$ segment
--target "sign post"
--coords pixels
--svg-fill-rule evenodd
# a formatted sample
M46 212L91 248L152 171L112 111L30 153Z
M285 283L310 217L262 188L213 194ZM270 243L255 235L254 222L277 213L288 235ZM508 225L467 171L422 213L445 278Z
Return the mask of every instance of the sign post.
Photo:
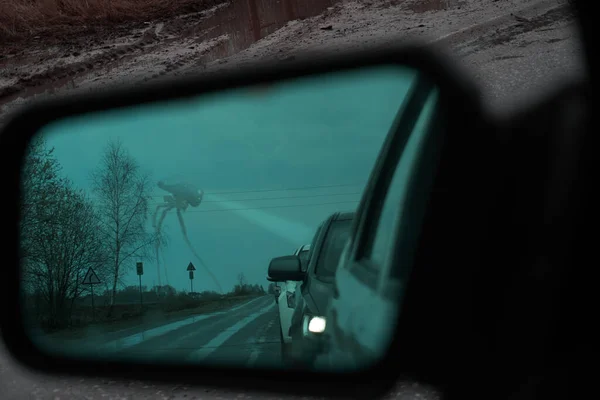
M193 286L194 272L196 269L194 265L190 262L187 268L187 271L189 271L190 287L190 294L194 293L193 292Z
M141 278L143 274L143 262L137 262L136 265L137 274L139 278L139 282L140 300L140 306L142 310L143 308L143 300L142 283Z
M97 284L100 284L101 282L94 270L90 267L87 272L82 282L82 284L89 284L90 286L91 295L92 311L92 320L95 321L95 314L94 295L93 286Z

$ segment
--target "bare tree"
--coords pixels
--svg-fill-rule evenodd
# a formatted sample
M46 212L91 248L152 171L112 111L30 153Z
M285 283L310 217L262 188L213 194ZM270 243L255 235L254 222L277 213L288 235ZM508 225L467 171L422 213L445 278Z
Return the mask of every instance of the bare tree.
M233 293L240 294L247 292L248 288L247 280L244 273L240 273L237 275L237 279L238 283L235 285L233 289Z
M60 167L57 160L53 156L53 149L48 149L43 138L38 136L31 141L26 155L21 176L21 182L22 190L20 224L21 238L21 249L20 254L21 262L26 262L30 247L29 242L35 235L36 230L41 222L50 222L53 218L53 211L58 205L60 201L58 194L62 186L63 182L60 176Z
M34 247L40 224L53 222L53 209L59 202L57 194L61 184L61 180L59 176L60 168L58 163L52 154L53 149L48 149L44 140L39 136L32 140L27 150L21 176L20 238L20 262L22 270L22 286L29 309L38 314L27 316L38 318L42 317L43 300L39 288L40 282L28 274L28 268L31 262L31 254Z
M98 227L98 219L91 202L80 192L74 191L66 181L59 194L60 201L52 211L53 218L38 225L36 234L30 238L30 247L26 272L38 293L43 298L47 308L45 313L51 328L63 327L67 324L75 302L87 288L81 282L87 270L93 268L100 273L106 264L107 257L101 242Z
M148 175L143 173L135 159L129 154L120 141L111 141L106 146L101 163L98 168L92 175L93 189L96 196L103 224L104 242L111 254L110 266L112 283L108 316L112 313L118 286L125 273L139 260L151 257L151 246L157 239L154 234L146 232L146 222L148 217L151 183Z
M30 145L25 161L22 178L23 195L21 210L21 259L23 281L26 297L36 299L36 310L49 328L59 328L68 323L74 303L84 289L79 283L87 269L91 267L101 273L106 260L98 233L98 220L91 203L81 191L74 190L68 181L60 177L60 166L52 154L52 149L47 149L44 139L36 138Z

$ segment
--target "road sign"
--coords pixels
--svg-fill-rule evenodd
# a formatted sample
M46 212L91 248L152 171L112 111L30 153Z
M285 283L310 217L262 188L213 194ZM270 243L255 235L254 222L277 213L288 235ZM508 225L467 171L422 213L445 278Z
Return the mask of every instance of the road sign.
M139 278L139 283L140 303L140 307L143 308L143 300L142 283L141 278L142 280L143 270L143 262L137 262L136 265L137 274Z
M87 272L82 282L82 284L88 284L92 285L96 284L100 284L101 282L94 270L90 267Z
M90 286L91 293L92 311L92 320L95 321L95 313L94 296L93 285L98 284L102 283L101 282L94 270L90 267L87 272L84 278L83 279L82 284L89 284Z
M194 279L194 273L193 271L189 271L189 278L190 280Z
M194 270L195 270L194 266L190 263L190 264L188 267L190 283L190 293L193 293L193 288ZM192 268L194 269L190 269L190 267Z
M187 271L195 271L196 269L194 265L190 262L187 268Z

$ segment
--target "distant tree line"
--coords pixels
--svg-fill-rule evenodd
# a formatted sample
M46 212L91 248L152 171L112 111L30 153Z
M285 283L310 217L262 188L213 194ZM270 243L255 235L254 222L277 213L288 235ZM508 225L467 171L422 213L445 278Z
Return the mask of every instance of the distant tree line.
M238 296L258 294L266 294L265 288L258 284L245 284L242 286L236 284L231 292L223 295L215 291L211 291L195 292L191 293L186 290L176 290L173 286L169 285L155 286L149 289L147 285L142 285L141 300L140 297L140 289L139 285L133 285L127 286L117 291L115 298L115 304L120 305L139 304L140 301L149 303L158 302L164 299L179 295L189 296L195 299L204 300L216 300L230 296ZM95 293L95 303L101 305L110 305L111 292L106 290L100 293ZM91 305L91 293L88 291L85 295L81 296L79 303L83 305Z
M238 277L238 281L232 290L232 294L238 295L255 294L266 294L266 292L262 285L256 284L248 284L245 276L243 273L239 273L237 279Z

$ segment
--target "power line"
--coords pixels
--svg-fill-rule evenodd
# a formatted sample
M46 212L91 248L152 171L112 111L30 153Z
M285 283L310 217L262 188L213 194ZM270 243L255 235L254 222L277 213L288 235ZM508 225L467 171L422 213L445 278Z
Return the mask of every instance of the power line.
M361 186L364 184L355 184L324 185L312 186L297 187L276 189L261 189L255 190L233 191L205 192L204 195L238 194L259 193L289 191L305 190L320 189L333 188L344 187ZM149 197L163 197L164 195L153 195ZM168 195L166 192L165 195Z
M334 196L355 195L359 195L363 192L350 192L348 193L342 193L324 194L301 196L292 196L278 197L256 198L235 199L229 200L225 200L225 201L240 202L254 201L275 200L295 199L308 198L325 197ZM208 200L206 201L202 201L202 204L207 203L222 203L223 201L213 200ZM159 205L164 203L153 203L149 205Z
M210 212L233 211L258 210L263 209L286 208L291 208L312 206L331 205L350 203L359 203L361 200L352 200L350 201L344 201L323 203L301 204L291 205L269 206L260 207L238 208L210 209L212 210L194 210L186 211L183 213L195 213Z

